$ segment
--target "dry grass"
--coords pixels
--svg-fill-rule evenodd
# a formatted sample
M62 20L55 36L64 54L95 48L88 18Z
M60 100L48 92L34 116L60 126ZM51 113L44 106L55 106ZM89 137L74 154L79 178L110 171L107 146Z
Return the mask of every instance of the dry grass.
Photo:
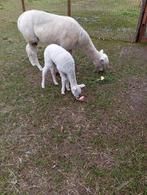
M96 36L92 38L97 48L102 48L109 54L112 65L111 69L103 75L107 78L103 83L96 80L101 76L93 72L94 68L91 62L80 52L76 52L74 55L79 66L78 81L85 83L87 87L84 92L87 97L87 102L81 103L75 102L70 93L63 97L60 94L60 87L53 86L49 77L47 89L43 90L40 87L41 76L38 70L30 65L25 53L25 43L16 28L16 19L19 14L14 8L16 1L2 1L1 6L0 40L1 44L0 53L0 65L1 69L0 76L1 83L0 84L0 194L4 195L15 194L35 194L40 195L44 194L55 195L101 195L120 194L145 195L147 192L145 187L146 185L145 159L146 155L146 116L147 112L146 105L147 82L146 77L146 56L147 48L146 44L135 44L124 42L108 40L108 41L99 40ZM43 46L39 47L39 58L42 63ZM15 3L10 5L11 2Z

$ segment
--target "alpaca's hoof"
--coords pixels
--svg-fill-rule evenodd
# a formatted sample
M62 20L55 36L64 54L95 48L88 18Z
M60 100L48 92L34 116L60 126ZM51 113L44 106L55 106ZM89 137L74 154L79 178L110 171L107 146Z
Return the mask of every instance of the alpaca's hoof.
M66 88L67 91L70 91L70 88Z
M43 84L41 86L43 90L45 87L45 85Z
M59 85L59 83L57 82L55 82L54 85Z
M39 67L38 67L41 72L43 69L41 66Z

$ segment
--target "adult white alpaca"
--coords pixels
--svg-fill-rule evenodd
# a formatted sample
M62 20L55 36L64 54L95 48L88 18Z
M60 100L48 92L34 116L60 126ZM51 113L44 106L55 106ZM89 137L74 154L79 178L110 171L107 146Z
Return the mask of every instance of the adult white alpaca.
M81 91L81 87L82 88L86 86L83 84L78 85L77 83L75 71L75 63L73 58L70 53L60 46L55 44L48 45L44 52L44 67L42 70L42 84L41 82L42 88L45 88L45 79L46 75L49 70L51 71L52 78L55 85L59 85L58 84L56 80L56 75L54 69L55 68L54 65L56 65L56 67L60 74L61 78L62 86L61 90L61 94L65 94L65 89L70 90L70 88L71 86L71 91L75 98L78 99L80 98ZM69 86L70 83L70 87Z
M27 53L30 61L33 66L37 66L41 71L42 68L38 60L37 53L37 46L38 42L40 42L48 45L49 44L53 44L53 43L57 44L61 46L67 50L70 51L76 48L82 49L85 54L90 58L95 65L97 69L97 70L102 71L106 69L109 64L109 60L108 57L103 51L99 52L95 47L88 34L80 25L76 20L70 17L66 16L61 16L53 14L48 13L43 11L35 10L30 10L21 14L18 19L17 24L19 30L23 35L27 43L26 50Z

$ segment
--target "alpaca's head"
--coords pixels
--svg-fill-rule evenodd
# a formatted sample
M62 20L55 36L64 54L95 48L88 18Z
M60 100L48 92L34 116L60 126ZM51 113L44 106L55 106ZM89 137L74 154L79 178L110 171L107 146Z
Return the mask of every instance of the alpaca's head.
M99 57L100 56L96 63L95 62L96 66L96 70L99 72L100 71L105 71L109 66L109 61L108 57L104 52L102 49L99 53Z
M74 95L77 100L80 96L81 94L81 88L84 88L86 86L83 84L79 84L81 85L78 85L71 87L72 94Z

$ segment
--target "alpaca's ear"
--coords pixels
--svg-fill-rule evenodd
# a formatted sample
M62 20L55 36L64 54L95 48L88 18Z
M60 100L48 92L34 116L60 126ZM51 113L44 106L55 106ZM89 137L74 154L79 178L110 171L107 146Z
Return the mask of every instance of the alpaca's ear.
M85 84L80 84L79 87L82 88L86 87Z
M101 51L100 49L100 53L104 53L104 52L103 48Z

